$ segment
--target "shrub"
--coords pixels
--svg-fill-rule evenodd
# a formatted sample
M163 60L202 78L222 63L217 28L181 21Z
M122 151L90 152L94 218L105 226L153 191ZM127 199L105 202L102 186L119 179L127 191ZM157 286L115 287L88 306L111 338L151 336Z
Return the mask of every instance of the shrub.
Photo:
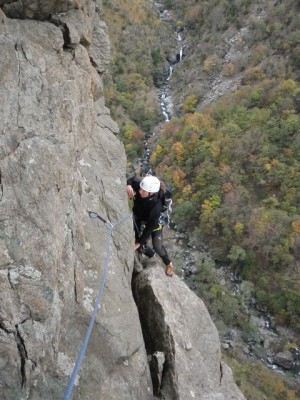
M246 321L243 326L243 330L241 335L242 339L246 342L252 342L252 341L260 343L260 336L258 328L249 321Z
M249 84L254 82L263 80L265 77L265 75L261 66L256 66L258 67L249 68L245 73L243 79L243 84Z
M235 71L234 65L231 63L226 63L223 68L223 76L226 77L230 77L234 75Z
M152 62L155 67L158 65L161 60L161 58L160 49L155 49L151 51Z
M193 215L196 212L195 207L191 201L185 201L185 202L175 207L173 214L173 218L172 218L175 222L182 221L187 223Z
M192 94L190 95L188 95L185 100L182 107L184 113L193 113L196 111L196 107L198 103L198 98L196 95Z
M264 96L264 91L262 88L259 88L252 90L246 99L246 103L249 108L259 106Z
M198 27L202 24L202 20L203 18L200 5L196 5L192 7L191 7L187 13L186 14L184 22L185 22L186 26L192 29L196 29Z
M261 42L268 38L270 33L270 29L269 27L264 20L251 18L249 26L252 32L251 35L251 40L255 43L257 42Z
M213 54L206 58L203 63L203 72L204 70L207 74L211 75L218 72L220 69L221 63L217 55L215 54Z
M300 68L300 45L297 45L291 49L291 54L290 56L292 64L294 68Z
M251 59L252 63L255 65L259 64L261 61L267 57L267 47L261 44L259 44L252 50Z
M246 257L246 253L244 249L242 247L235 245L233 246L232 246L228 255L228 259L235 265L236 265L244 261Z
M267 292L263 290L259 290L257 291L256 292L256 298L258 302L259 303L264 306L266 306L268 304L269 296Z

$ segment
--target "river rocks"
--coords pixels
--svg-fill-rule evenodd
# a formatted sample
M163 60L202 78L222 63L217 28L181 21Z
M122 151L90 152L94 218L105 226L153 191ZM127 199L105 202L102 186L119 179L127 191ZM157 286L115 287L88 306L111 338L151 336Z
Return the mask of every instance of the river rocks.
M172 65L176 64L179 60L177 54L170 54L169 56L168 54L166 58L168 62Z
M274 364L285 369L291 369L294 363L294 359L292 353L288 351L285 351L275 354L273 361Z

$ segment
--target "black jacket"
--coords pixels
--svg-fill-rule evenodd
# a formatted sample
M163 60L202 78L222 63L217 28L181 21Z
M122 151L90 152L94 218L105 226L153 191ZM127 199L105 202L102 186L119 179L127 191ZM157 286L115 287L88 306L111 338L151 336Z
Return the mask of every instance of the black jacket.
M138 178L134 177L127 180L127 185L131 185L135 193L133 200L134 204L132 210L136 220L137 225L140 226L142 222L146 225L143 231L141 236L136 241L141 244L145 244L148 239L153 231L159 227L159 221L160 215L162 211L164 202L164 193L160 188L159 192L152 195L146 198L142 198L139 193L140 185L140 181Z

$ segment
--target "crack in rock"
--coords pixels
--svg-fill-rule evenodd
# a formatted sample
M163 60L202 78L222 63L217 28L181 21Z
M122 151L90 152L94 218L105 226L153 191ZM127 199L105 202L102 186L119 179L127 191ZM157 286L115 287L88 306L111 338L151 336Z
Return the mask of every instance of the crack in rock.
M20 333L18 325L16 325L15 337L21 361L21 365L20 369L21 375L21 387L23 388L26 384L27 380L26 373L26 361L28 360L28 356L26 348L25 343Z

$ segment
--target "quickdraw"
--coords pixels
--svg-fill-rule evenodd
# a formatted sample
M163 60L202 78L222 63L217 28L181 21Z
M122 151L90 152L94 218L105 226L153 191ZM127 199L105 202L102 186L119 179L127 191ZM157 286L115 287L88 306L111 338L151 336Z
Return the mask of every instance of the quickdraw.
M97 218L101 220L104 224L107 229L109 229L113 227L113 225L110 221L106 220L97 213L90 210L87 210L88 213L90 218Z

